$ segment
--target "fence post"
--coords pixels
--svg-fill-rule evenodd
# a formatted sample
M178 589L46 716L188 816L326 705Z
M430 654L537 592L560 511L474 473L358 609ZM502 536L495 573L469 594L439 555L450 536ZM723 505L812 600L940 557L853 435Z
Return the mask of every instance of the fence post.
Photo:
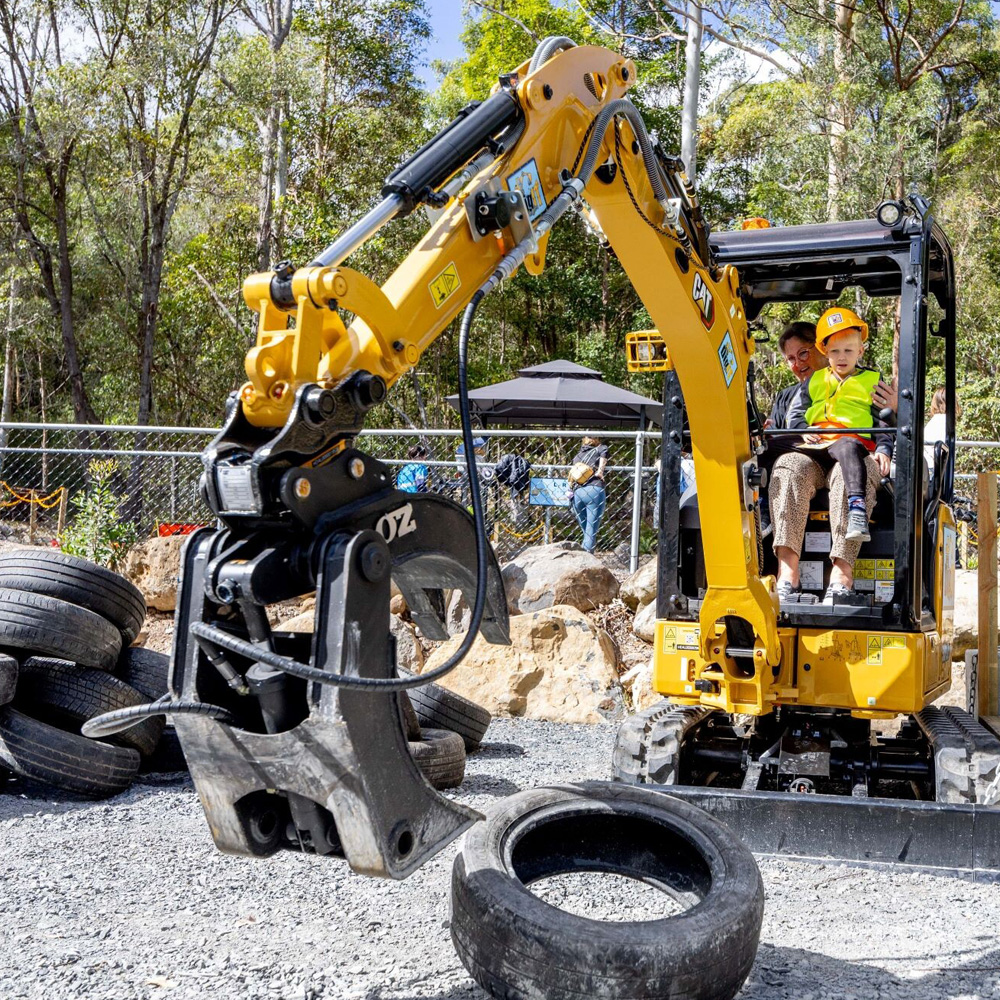
M978 715L988 717L1000 715L998 704L998 680L997 513L998 505L997 474L981 472L978 476L978 526L978 662L977 675Z
M29 493L30 498L29 505L29 544L34 544L36 535L37 525L37 516L36 491L32 488Z
M57 534L60 539L65 529L68 503L68 489L64 486L61 490L58 513L58 521Z
M641 513L642 508L641 483L643 459L644 430L640 424L640 429L636 432L633 477L633 498L630 555L630 572L634 573L638 568Z

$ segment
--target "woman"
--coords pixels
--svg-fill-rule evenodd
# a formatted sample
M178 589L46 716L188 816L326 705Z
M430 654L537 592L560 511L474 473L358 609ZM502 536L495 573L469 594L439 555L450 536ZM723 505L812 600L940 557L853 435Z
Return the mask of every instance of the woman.
M606 493L604 476L608 455L607 446L603 445L598 437L587 436L582 439L582 447L575 458L569 475L571 504L584 535L583 546L587 552L594 552L601 520L606 504Z

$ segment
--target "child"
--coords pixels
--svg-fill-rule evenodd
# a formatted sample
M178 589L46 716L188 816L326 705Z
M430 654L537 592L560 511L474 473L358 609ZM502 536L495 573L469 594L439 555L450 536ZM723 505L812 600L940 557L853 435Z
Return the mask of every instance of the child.
M872 395L880 379L879 372L859 366L868 336L868 325L848 308L836 307L825 311L817 325L816 346L829 362L829 367L820 369L803 383L789 406L787 425L792 429L827 428L875 428L887 426L872 403ZM889 473L893 448L891 435L878 435L877 446L870 431L856 434L825 435L813 433L803 435L804 447L815 449L814 460L828 473L835 461L840 465L848 498L847 540L869 541L870 537L865 499L866 489L865 457L871 453L883 477Z

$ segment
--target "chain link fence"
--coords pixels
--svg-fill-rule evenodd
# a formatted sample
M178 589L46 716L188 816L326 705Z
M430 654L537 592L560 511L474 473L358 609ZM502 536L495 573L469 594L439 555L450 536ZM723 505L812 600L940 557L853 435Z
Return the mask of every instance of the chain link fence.
M111 462L110 489L121 501L121 513L137 526L140 536L178 532L210 521L211 515L201 498L198 485L203 468L199 454L217 432L214 428L192 428L0 423L0 539L50 544L78 517L87 491L94 486L94 461ZM588 434L598 435L609 450L605 478L607 499L598 534L597 552L624 570L634 569L655 547L656 472L659 455L659 431L551 431L495 430L477 432L477 449L489 534L502 561L529 545L566 540L582 542L582 530L565 496L566 475ZM427 467L429 487L467 506L470 502L460 432L452 430L367 430L357 437L357 446L390 466L396 473L410 461L406 452L418 443L429 453L418 461ZM960 516L959 547L964 567L975 568L976 469L1000 469L1000 442L959 441L955 503ZM530 466L531 488L518 494L497 480L495 469L506 454L523 458Z
M190 428L0 423L0 538L51 544L75 519L98 473L109 475L110 491L121 500L121 514L137 526L140 536L183 532L212 518L197 488L203 468L199 454L217 432L211 428ZM507 559L528 545L565 540L582 541L582 531L565 495L566 476L588 433L597 434L609 450L605 477L607 500L597 540L597 551L628 571L655 547L656 464L659 446L659 432L515 431L491 430L477 433L477 451L489 533L501 559ZM428 468L428 486L467 506L470 502L460 431L415 430L367 430L357 437L356 446L398 471L410 461L406 453L417 443L429 452L420 462ZM518 493L497 480L495 467L508 453L523 458L530 466L530 488ZM94 462L111 463L110 471L96 467Z

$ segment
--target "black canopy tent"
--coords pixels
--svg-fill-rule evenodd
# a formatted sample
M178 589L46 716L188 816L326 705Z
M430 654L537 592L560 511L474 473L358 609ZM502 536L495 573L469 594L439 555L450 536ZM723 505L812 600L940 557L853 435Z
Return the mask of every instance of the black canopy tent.
M641 428L650 422L660 424L662 420L662 404L604 381L601 372L564 360L557 360L519 370L518 378L471 390L469 394L471 412L483 428L500 424L526 426ZM453 395L446 398L453 408L458 409L458 395Z

